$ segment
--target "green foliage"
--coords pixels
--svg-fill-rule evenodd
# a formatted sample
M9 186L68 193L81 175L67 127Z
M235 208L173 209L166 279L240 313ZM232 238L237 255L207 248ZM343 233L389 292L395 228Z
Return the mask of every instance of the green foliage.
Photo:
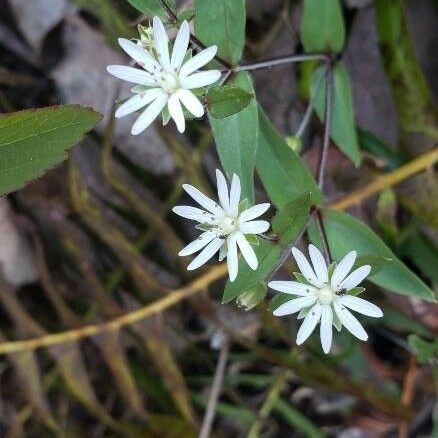
M274 231L280 238L280 244L286 245L295 239L306 224L309 218L309 212L311 204L310 198L310 194L307 193L294 199L276 214L272 222L272 227Z
M127 0L132 6L147 17L151 18L154 16L158 16L162 19L167 19L167 14L160 1L158 0ZM171 3L167 0L169 5Z
M263 301L267 293L267 286L265 282L260 282L253 288L248 290L239 296L236 301L239 307L243 307L247 311L252 309L258 305L259 303Z
M253 271L247 264L241 256L239 260L238 276L234 282L227 282L222 300L223 303L227 303L236 298L245 292L254 288L261 282L265 281L271 271L277 262L280 255L281 249L279 245L275 245L267 241L261 241L257 247L253 248L256 254L259 264L257 270Z
M357 167L360 163L361 159L355 124L351 86L348 73L343 64L339 63L334 67L333 92L333 101L330 136L336 144L353 162ZM325 114L326 86L325 67L320 67L314 72L313 81L314 107L319 117L323 122ZM317 84L321 81L323 82L317 88Z
M90 109L73 105L32 110L26 110L0 116L0 194L4 195L20 188L31 180L39 177L45 172L67 158L67 150L81 139L85 133L92 129L101 117L98 113Z
M354 217L342 212L330 210L324 210L323 218L331 251L334 258L339 260L349 251L353 249L357 251L360 256L379 256L385 259L390 259L379 272L372 276L370 280L378 285L391 291L405 295L414 296L429 301L435 301L434 295L430 288L402 263L385 244L370 228Z
M248 106L254 96L253 94L235 85L225 85L214 87L209 89L206 95L206 100L208 107L209 114L215 118L224 118L230 116L239 112Z
M197 37L207 46L214 45L218 45L218 55L234 65L238 63L242 55L245 42L245 31L246 19L245 0L195 0L195 32Z
M257 141L259 133L258 122L258 109L256 101L252 100L242 111L224 118L218 119L214 117L209 112L209 118L215 140L218 153L223 167L229 179L234 172L240 177L242 189L242 198L247 198L252 205L254 202L254 186L253 179L256 156ZM254 93L251 77L246 73L239 73L235 78L233 82L234 86L240 88L250 94Z
M259 128L256 170L272 202L279 208L283 208L293 199L306 193L310 193L311 202L315 204L322 200L322 196L311 173L308 168L297 154L289 147L284 139L272 125L261 108L259 106Z
M438 340L436 339L430 342L424 340L417 335L412 335L408 336L408 341L410 346L414 351L417 357L417 360L422 364L426 364L433 359L438 359Z
M300 27L301 39L304 47L307 52L340 52L345 44L345 27L341 7L340 0L304 0L304 9Z

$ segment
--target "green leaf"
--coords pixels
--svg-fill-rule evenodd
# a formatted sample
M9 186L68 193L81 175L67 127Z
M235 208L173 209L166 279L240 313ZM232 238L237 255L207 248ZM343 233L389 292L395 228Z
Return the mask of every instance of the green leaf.
M239 112L248 106L254 96L253 94L235 85L225 85L214 87L209 89L206 95L206 99L210 115L216 118L223 118L235 114Z
M284 139L272 125L261 108L259 106L259 129L256 166L258 174L270 198L279 209L284 208L292 199L305 193L311 192L311 201L315 204L321 202L322 196L308 168L297 154L289 147Z
M371 265L371 270L369 276L373 276L382 270L388 263L392 262L392 258L372 255L372 256L358 256L352 269L358 268L365 265Z
M234 65L238 63L242 55L245 42L245 31L246 19L245 0L195 0L194 4L195 8L195 30L196 36L207 46L218 45L218 55Z
M223 167L230 180L234 172L240 177L242 189L242 198L247 198L252 205L254 202L254 182L253 182L258 134L258 108L255 100L252 100L250 104L243 110L236 114L220 119L215 118L209 113L209 118L215 140L218 153ZM252 94L254 93L252 82L250 76L246 73L239 73L234 80L234 84Z
M82 139L85 133L92 129L101 117L96 111L76 105L67 105L65 106L21 111L0 116L0 195L7 194L20 188L31 180L39 177L45 172L67 158L67 150Z
M348 291L348 295L356 296L362 293L366 290L364 287L354 287Z
M353 101L349 76L345 68L342 64L338 63L334 69L334 80L333 107L331 121L331 131L330 135L332 139L336 144L353 162L357 166L361 163L361 158L354 119ZM325 72L325 67L320 67L314 73L312 87L315 93L314 98L314 106L317 114L321 121L324 121L325 111L326 81ZM325 77L320 78L321 74ZM322 81L318 87L317 84Z
M260 244L260 241L256 234L246 234L245 237L249 244L257 246Z
M323 216L324 224L326 229L329 245L333 256L337 261L346 255L350 250L356 250L360 256L378 256L392 260L387 262L381 271L371 277L370 281L380 286L401 294L418 297L428 301L435 301L434 295L430 288L401 262L377 235L367 226L355 218L343 212L328 210L323 210Z
M297 237L309 219L309 212L311 204L309 192L294 199L276 214L272 222L272 227L275 233L277 233L280 237L280 244L286 245Z
M438 358L438 340L436 339L431 342L428 342L416 335L408 335L408 342L411 347L414 351L417 357L417 360L422 364L426 364L432 359Z
M167 12L165 10L159 0L127 0L132 6L147 17L151 18L155 16L159 16L160 18L164 20L168 18ZM169 1L168 3L170 6L171 4Z
M304 47L307 52L338 52L342 51L345 41L345 26L342 14L341 6L339 0L305 0L303 14L300 28L301 40Z
M259 264L257 270L253 271L247 264L241 256L239 260L238 276L234 282L227 282L222 300L223 303L227 303L236 298L243 293L256 287L259 282L265 281L275 265L280 255L281 249L279 245L275 245L267 241L261 241L259 246L253 248L256 254Z

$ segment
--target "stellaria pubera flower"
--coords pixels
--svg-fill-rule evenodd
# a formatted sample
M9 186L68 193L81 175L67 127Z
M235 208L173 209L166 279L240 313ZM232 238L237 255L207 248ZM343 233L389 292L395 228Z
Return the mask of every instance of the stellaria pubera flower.
M296 248L292 248L292 253L301 272L297 277L302 281L272 281L268 283L269 287L277 291L298 296L282 304L274 310L274 316L282 316L300 312L298 318L304 320L298 331L296 341L298 345L304 343L314 330L316 326L320 321L320 336L322 348L326 354L330 351L332 343L332 324L340 331L343 326L355 336L361 340L366 341L368 336L360 322L348 309L372 317L379 317L383 316L381 309L368 301L353 295L365 289L357 287L369 274L372 268L367 264L351 271L358 255L355 251L349 252L330 273L322 253L312 244L308 247L312 266L301 251Z
M151 125L151 124L167 106L169 114L176 124L178 131L182 133L185 129L185 121L183 106L195 117L202 117L204 113L204 107L198 98L191 90L202 88L215 83L220 77L220 70L197 71L213 59L217 51L217 46L211 46L203 50L186 60L190 36L188 21L183 21L174 42L171 56L169 50L169 39L162 21L157 17L153 17L153 37L154 47L148 50L143 46L127 39L119 38L118 42L122 48L142 69L120 65L109 65L106 70L112 75L125 81L136 84L131 90L134 95L117 108L115 116L119 118L143 109L141 114L134 123L130 132L134 135L138 135Z
M252 236L266 232L269 228L269 222L262 220L255 220L269 209L270 203L258 204L248 208L242 208L241 199L241 186L239 177L235 174L233 175L229 192L226 178L220 170L216 170L217 186L219 203L209 198L192 185L184 184L183 188L203 209L190 206L177 206L172 209L175 213L185 218L198 222L197 228L204 231L197 239L189 244L179 252L179 256L188 256L201 251L188 266L187 270L195 270L204 264L220 250L219 260L227 259L227 263L230 281L234 281L238 273L238 247L248 265L255 271L258 266L258 261L255 253L248 239Z

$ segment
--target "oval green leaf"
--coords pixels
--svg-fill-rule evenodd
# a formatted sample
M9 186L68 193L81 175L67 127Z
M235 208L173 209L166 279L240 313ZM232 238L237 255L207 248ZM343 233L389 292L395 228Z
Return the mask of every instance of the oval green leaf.
M0 116L0 196L12 192L20 188L31 180L39 177L45 172L67 158L67 150L82 139L85 133L92 129L100 119L101 115L93 110L75 105L66 105L66 106L20 111Z
M212 117L217 118L223 118L238 113L247 107L254 96L253 94L243 89L236 85L225 85L221 86L215 87L209 89L206 95L206 101L208 106L208 110Z

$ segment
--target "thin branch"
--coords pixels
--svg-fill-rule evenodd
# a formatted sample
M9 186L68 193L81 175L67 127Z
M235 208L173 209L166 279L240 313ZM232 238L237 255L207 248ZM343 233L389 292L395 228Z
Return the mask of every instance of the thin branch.
M205 417L204 418L198 438L208 438L210 435L212 426L214 419L217 404L222 388L226 364L229 352L229 340L225 339L222 344L219 355L218 362L216 368L212 387L210 393L207 405Z
M249 71L266 68L270 68L275 66L292 63L315 60L327 60L327 56L323 54L294 54L292 55L282 56L251 64L237 66L232 69L234 72L245 71Z

